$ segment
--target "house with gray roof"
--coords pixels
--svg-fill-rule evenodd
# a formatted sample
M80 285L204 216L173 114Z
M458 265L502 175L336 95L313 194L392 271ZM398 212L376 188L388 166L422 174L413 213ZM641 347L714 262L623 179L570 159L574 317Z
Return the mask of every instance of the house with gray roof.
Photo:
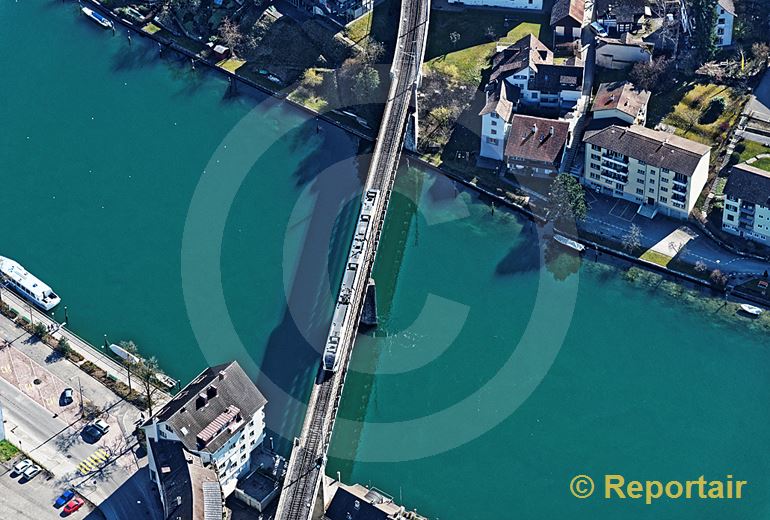
M707 181L710 153L709 146L665 132L654 130L637 125L625 126L612 125L598 131L586 133L583 139L585 143L585 165L581 180L588 188L611 196L639 203L638 213L652 219L659 212L672 217L687 219Z
M743 163L732 166L724 190L725 200L722 223L723 230L735 235L765 244L770 244L770 172L747 163Z
M260 446L264 438L264 409L267 401L236 361L208 368L201 373L142 426L147 438L150 478L158 487L162 498L169 496L168 487L170 483L167 474L181 471L181 460L194 459L200 467L215 475L224 498L235 490L239 478L246 476L251 470L251 453ZM173 504L164 503L164 508L169 509ZM176 460L174 464L167 463Z

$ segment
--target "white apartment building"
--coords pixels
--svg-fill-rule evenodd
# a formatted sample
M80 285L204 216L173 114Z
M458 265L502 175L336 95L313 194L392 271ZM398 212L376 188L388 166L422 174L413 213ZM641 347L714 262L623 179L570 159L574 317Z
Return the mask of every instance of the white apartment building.
M733 31L735 15L735 8L732 0L719 0L716 7L717 13L717 23L715 28L718 46L722 47L731 45L733 40Z
M521 9L542 10L543 8L543 0L449 0L450 3L478 6L483 6L509 8Z
M170 496L172 503L178 495L170 494L167 488L178 484L178 480L166 477L185 468L174 468L172 462L186 459L189 467L198 466L215 474L218 479L222 494L225 498L234 491L239 478L246 476L251 470L251 453L259 447L264 438L264 408L267 401L237 363L233 362L206 369L143 425L147 439L150 476L159 488L161 499L167 511L174 508L175 504L167 503Z
M725 202L722 223L723 230L739 236L765 244L770 244L770 172L742 163L732 167L725 189Z
M638 213L651 219L659 211L668 216L687 219L707 181L710 155L710 147L681 137L635 125L628 127L612 125L600 130L586 133L584 140L586 144L585 165L582 180L583 184L595 191L641 204Z

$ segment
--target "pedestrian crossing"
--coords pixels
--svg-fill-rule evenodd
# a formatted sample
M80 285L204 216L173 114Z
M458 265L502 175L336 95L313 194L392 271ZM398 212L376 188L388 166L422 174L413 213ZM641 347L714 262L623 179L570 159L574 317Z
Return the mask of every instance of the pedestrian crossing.
M97 469L109 460L110 455L108 451L102 448L97 450L90 456L82 461L78 466L78 470L83 476Z

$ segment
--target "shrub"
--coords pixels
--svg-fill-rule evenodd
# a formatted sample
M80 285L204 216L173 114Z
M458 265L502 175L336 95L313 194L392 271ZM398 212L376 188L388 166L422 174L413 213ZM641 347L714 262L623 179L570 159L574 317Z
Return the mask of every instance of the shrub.
M42 339L47 335L48 329L46 325L43 322L39 321L32 326L32 331L34 335Z

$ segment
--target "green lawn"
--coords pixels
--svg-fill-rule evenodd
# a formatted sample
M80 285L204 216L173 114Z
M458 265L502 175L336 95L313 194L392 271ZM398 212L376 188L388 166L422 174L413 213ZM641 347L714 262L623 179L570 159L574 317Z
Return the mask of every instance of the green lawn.
M652 250L648 250L640 256L640 259L648 261L659 265L665 267L672 261L672 257L666 255Z
M768 158L761 158L763 159L758 159L756 162L752 163L752 166L759 168L766 171L770 171L770 159Z
M355 42L359 42L369 35L370 33L373 17L373 12L369 10L369 12L348 24L345 29L346 36Z
M430 28L426 53L426 67L444 73L466 84L480 85L482 70L488 66L488 59L494 53L496 42L513 43L528 34L534 34L547 45L551 45L551 33L546 16L540 13L507 15L502 13L474 9L466 12L453 12L435 11L431 13ZM453 33L460 36L455 43L450 38Z
M685 89L673 92L674 96L682 95L680 100L674 105L672 110L663 118L663 123L676 127L676 134L689 139L710 145L716 145L721 144L730 128L735 124L746 100L746 96L729 87L722 85L697 83L687 85ZM725 101L726 108L713 123L701 123L698 118L707 111L710 100L717 97L722 97Z
M0 461L7 461L13 458L19 452L18 448L6 440L2 440L0 443Z

